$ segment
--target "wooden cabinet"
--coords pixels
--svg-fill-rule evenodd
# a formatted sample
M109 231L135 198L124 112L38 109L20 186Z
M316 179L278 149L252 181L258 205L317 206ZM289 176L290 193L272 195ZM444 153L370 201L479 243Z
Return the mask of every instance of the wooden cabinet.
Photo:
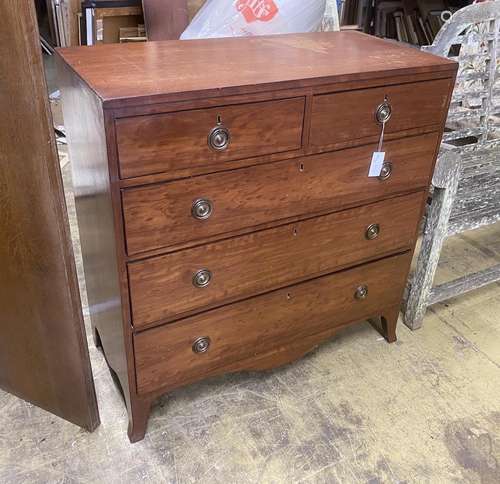
M345 326L369 319L390 343L395 340L398 312L456 73L453 62L353 32L157 43L60 50L60 76L75 186L89 301L96 342L102 347L123 388L129 414L129 435L132 442L144 437L150 406L159 395L179 386L225 372L271 368L298 358ZM378 176L368 176L373 152L377 150L382 129L380 109L386 117L382 147L385 154L384 171Z

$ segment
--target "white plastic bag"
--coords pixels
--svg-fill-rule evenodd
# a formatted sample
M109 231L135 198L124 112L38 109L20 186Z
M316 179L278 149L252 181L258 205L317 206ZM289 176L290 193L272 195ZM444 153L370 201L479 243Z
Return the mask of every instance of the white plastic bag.
M182 35L181 39L248 36L288 33L309 32L318 30L321 24L325 10L325 0L207 0Z

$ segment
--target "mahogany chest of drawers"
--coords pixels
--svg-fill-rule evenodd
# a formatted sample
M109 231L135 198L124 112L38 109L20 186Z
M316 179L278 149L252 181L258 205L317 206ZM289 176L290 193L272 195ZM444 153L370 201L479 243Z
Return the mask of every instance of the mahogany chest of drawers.
M121 383L129 414L129 438L135 442L144 436L151 404L158 396L177 387L225 372L271 368L295 360L347 325L369 319L390 343L395 340L397 317L456 74L456 63L361 34L348 32L215 40L114 45L59 50L60 80L74 182L85 275L94 336ZM384 163L368 177L374 151L385 151Z

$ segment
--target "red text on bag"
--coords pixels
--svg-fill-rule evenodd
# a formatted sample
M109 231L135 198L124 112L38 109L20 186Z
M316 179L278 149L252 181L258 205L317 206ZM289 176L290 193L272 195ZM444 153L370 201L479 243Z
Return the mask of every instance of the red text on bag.
M248 24L255 21L262 21L266 22L272 20L278 12L279 9L273 0L239 0L236 4L237 10L241 12Z

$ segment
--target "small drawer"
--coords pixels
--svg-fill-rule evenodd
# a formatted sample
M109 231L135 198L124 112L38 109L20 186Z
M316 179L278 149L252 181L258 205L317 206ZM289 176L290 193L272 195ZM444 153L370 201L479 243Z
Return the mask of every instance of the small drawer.
M240 159L300 149L302 145L302 137L305 99L301 97L281 100L168 113L155 115L122 118L115 120L120 172L122 179L157 173L214 165Z
M128 268L133 324L138 328L156 321L173 319L189 311L200 310L207 306L223 304L232 300L264 292L302 280L330 272L336 269L399 251L410 249L413 245L426 191L413 194L344 211L246 235L129 264Z
M140 394L165 388L166 390L213 375L236 369L251 368L251 359L269 353L295 341L353 322L376 316L386 309L399 305L404 287L412 254L407 253L334 274L325 276L206 312L180 321L144 331L134 336L137 385Z
M127 249L129 256L146 251L204 239L296 216L330 212L428 186L439 137L437 133L432 134L392 141L385 144L386 158L390 163L385 179L368 177L370 161L376 146L372 145L298 159L261 165L150 186L123 190L122 197Z
M334 93L314 96L311 123L310 145L313 151L330 148L343 143L380 135L381 129L380 119L389 116L385 126L385 134L394 133L411 129L433 126L441 130L441 125L444 120L452 80L448 79L438 80Z

